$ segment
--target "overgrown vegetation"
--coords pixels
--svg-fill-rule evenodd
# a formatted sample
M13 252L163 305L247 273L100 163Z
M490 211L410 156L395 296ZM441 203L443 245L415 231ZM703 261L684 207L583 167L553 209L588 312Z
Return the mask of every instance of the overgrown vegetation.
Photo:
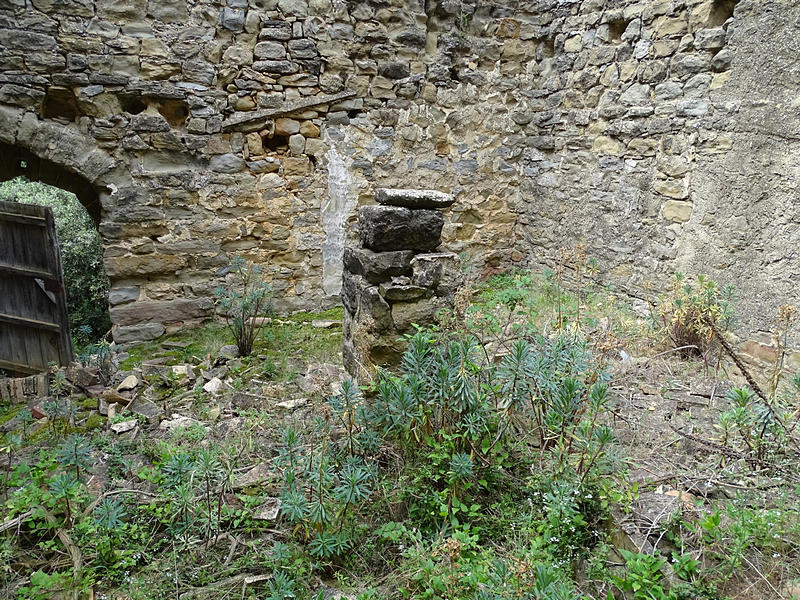
M67 305L73 342L77 348L99 341L111 328L108 306L109 283L104 271L102 243L96 227L88 213L74 194L39 182L31 182L22 177L10 181L0 182L0 200L47 206L53 210L61 257L62 268L67 296Z
M591 282L590 260L573 250L551 272L507 272L459 296L458 309L433 328L414 331L397 372L381 372L373 385L362 389L338 378L334 363L341 346L341 331L312 327L313 319L341 317L340 311L266 319L249 356L222 360L216 353L234 334L219 325L135 348L121 368L134 370L147 360L162 359L156 374L141 375L149 387L141 395L158 399L168 415L192 415L181 426L158 430L138 416L139 436L85 429L86 416L63 382L54 381L48 426L8 406L15 428L2 439L5 514L0 535L0 584L7 598L52 598L65 591L131 598L325 598L338 590L355 599L402 598L462 600L613 598L661 600L735 598L745 589L784 599L800 572L800 526L795 452L799 383L781 356L775 393L760 395L739 378L713 396L706 412L677 408L670 391L694 373L738 368L716 357L722 346L704 347L704 361L673 351L684 342L636 317L612 291ZM201 389L212 375L224 378L230 388L216 396ZM186 363L197 365L198 378L188 383L170 370ZM714 315L719 297L710 295L699 304ZM124 412L110 420L115 423L133 418ZM334 373L320 382L313 377L318 372Z

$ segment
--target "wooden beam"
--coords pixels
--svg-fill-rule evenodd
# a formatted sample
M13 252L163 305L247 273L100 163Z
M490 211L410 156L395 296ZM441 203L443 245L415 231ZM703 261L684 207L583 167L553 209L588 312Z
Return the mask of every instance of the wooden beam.
M10 371L13 373L20 373L24 375L31 375L46 371L47 371L47 368L39 369L23 364L0 359L0 369Z
M0 262L0 273L30 277L46 279L57 279L58 277L51 272L12 265L4 262Z
M46 219L42 217L27 215L22 215L8 212L0 211L0 221L8 221L44 227L47 225Z
M60 326L56 323L23 317L2 313L0 313L0 322L3 322L15 325L58 332L60 331Z

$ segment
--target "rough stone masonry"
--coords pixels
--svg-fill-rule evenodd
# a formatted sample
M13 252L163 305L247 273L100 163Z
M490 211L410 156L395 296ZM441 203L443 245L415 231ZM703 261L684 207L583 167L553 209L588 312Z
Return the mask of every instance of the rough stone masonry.
M739 289L740 331L758 346L777 305L794 300L800 278L798 208L800 105L800 4L775 0L427 0L0 0L0 178L24 174L74 190L96 218L103 240L116 340L147 339L208 317L219 272L235 252L266 266L284 308L310 308L338 302L335 286L344 240L341 230L354 218L355 206L371 202L376 188L432 188L458 196L443 225L442 240L479 273L513 265L542 265L556 248L582 242L597 260L607 281L635 296L651 281L658 289L673 271L704 272Z
M377 189L374 197L380 204L376 206L362 206L358 212L358 227L361 244L345 246L342 300L344 307L343 332L343 362L348 373L360 382L372 381L377 367L395 367L405 347L403 335L413 333L413 324L427 325L434 321L438 311L452 310L456 291L463 283L459 256L451 252L433 252L439 248L444 220L441 210L450 207L455 200L454 196L431 190Z

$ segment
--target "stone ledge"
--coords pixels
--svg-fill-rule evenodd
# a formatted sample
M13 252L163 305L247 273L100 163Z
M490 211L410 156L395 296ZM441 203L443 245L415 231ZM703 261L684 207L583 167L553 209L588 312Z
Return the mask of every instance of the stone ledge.
M455 195L433 190L401 189L390 189L382 188L376 190L375 195L376 201L383 205L387 205L411 208L412 209L440 209L450 207L455 201Z

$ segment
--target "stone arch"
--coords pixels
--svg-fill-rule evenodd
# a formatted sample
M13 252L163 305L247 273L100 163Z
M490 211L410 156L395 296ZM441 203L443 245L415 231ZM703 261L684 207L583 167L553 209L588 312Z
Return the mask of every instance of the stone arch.
M70 191L77 196L98 227L103 219L103 205L114 189L131 177L120 177L115 160L108 154L97 147L93 139L83 134L71 125L66 125L39 119L34 113L0 107L0 154L3 158L0 168L0 180L6 180L20 175Z
M0 181L5 181L20 176L24 176L31 181L38 181L71 192L77 197L92 219L96 228L100 225L101 208L98 194L91 184L81 176L73 172L68 171L51 161L40 158L28 150L0 142Z

